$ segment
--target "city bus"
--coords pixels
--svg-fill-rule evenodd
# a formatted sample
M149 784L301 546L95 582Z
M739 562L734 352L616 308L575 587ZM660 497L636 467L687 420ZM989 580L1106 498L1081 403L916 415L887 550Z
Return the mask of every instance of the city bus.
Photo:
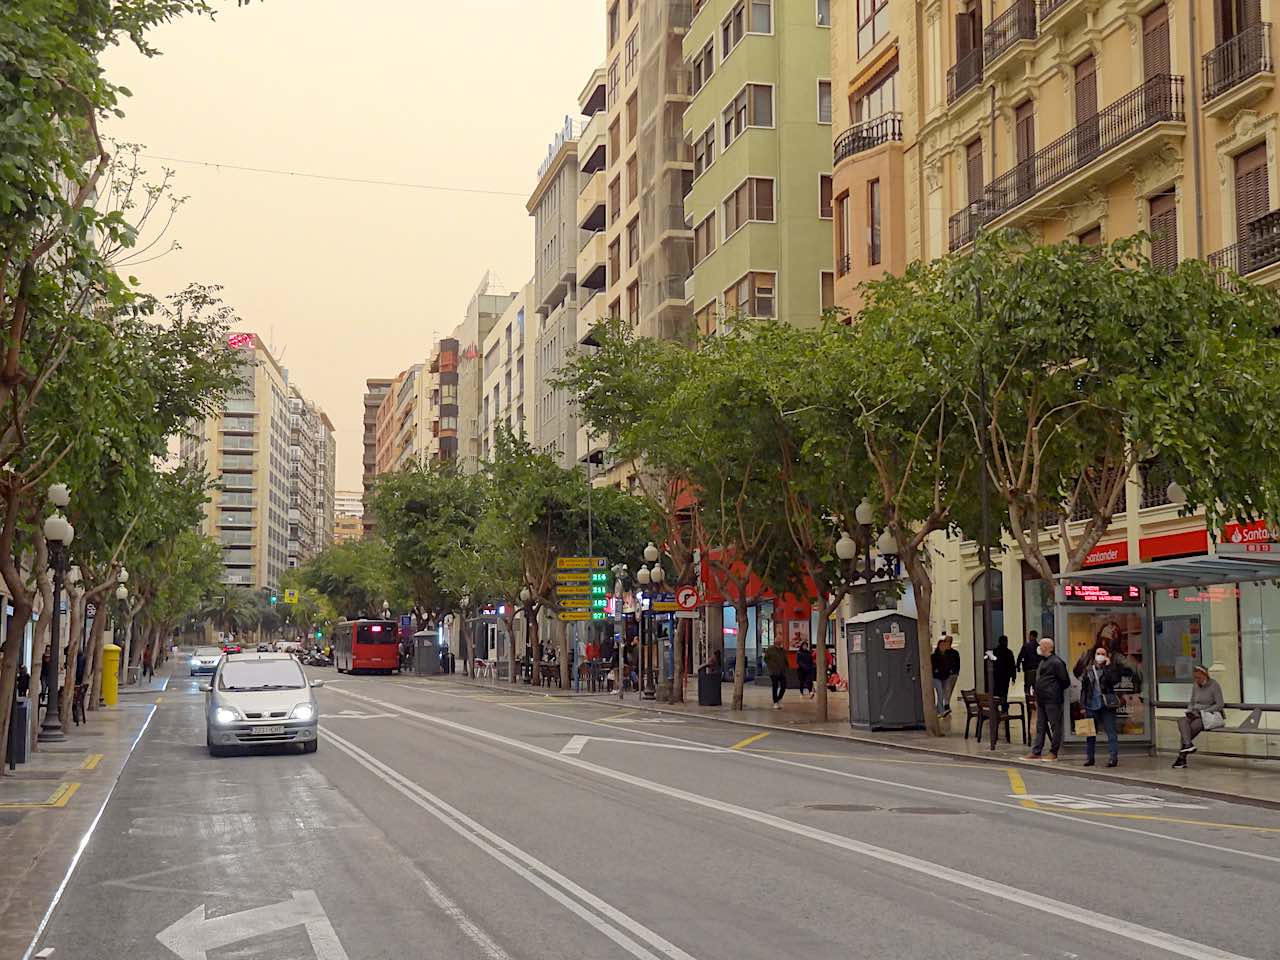
M394 621L361 619L352 621L342 621L336 627L334 633L334 665L338 672L356 673L366 671L375 671L385 673L398 672L400 664L397 625Z

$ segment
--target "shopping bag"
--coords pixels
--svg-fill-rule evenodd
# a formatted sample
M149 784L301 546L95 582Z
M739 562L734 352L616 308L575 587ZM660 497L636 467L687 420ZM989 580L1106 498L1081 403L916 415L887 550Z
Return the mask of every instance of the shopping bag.
M1095 721L1091 718L1083 718L1075 722L1075 732L1078 736L1091 737L1096 736L1096 730Z

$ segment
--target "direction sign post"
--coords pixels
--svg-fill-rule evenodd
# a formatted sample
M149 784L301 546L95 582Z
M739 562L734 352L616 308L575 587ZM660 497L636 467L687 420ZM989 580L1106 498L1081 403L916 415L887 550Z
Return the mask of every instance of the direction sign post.
M576 556L558 558L556 564L556 596L561 608L559 619L563 622L575 622L604 619L609 589L608 559L603 557Z

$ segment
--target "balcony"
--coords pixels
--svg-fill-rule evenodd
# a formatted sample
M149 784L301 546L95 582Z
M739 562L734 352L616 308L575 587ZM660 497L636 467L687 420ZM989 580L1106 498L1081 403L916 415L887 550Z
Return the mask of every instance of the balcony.
M977 223L986 224L1008 214L1034 198L1061 200L1075 189L1116 174L1118 167L1130 162L1160 136L1158 129L1162 123L1185 123L1184 79L1179 76L1162 75L1153 77L987 185L982 200L950 218L951 251L970 241ZM1088 170L1088 178L1076 178L1075 174ZM1008 217L1001 226L1012 225L1013 217ZM1158 130L1152 137L1143 136L1151 130Z
M692 230L687 224L685 209L682 204L670 204L658 207L655 211L656 222L656 234L660 237L665 234L672 231L683 234L692 234Z
M1208 262L1221 270L1230 271L1241 276L1248 276L1280 262L1280 210L1274 210L1246 224L1246 238L1208 256Z
M1038 0L1039 22L1040 32L1046 33L1059 27L1068 28L1078 21L1082 22L1086 19L1089 8L1094 5L1082 0Z
M1261 22L1252 25L1203 56L1205 113L1219 119L1229 119L1243 107L1262 97L1274 87L1275 80L1271 48L1271 23Z
M964 57L956 62L947 72L948 95L947 100L948 104L952 104L962 96L979 85L983 77L984 54L982 48L976 48Z
M576 331L578 343L582 345L591 346L596 345L592 332L593 327L607 315L606 297L603 293L599 293L580 304L576 320Z
M983 52L987 70L992 71L1003 56L1016 47L1034 41L1037 35L1037 14L1035 0L1017 0L1002 14L996 17L984 31L983 42ZM1009 63L1016 63L1016 58L1010 58Z
M603 230L589 235L578 256L576 268L579 287L591 290L599 290L607 285L607 245L606 236Z
M834 146L834 162L838 164L845 159L888 142L902 140L902 114L898 112L891 112L856 125L843 132L836 140Z
M607 186L605 182L605 175L602 170L591 176L581 190L577 200L577 222L580 229L594 232L605 228Z

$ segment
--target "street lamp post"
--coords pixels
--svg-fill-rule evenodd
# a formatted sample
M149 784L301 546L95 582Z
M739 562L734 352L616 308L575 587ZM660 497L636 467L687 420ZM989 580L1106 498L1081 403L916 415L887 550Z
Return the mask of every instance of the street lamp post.
M38 737L40 742L56 742L66 739L61 725L57 691L58 665L58 644L60 640L61 615L61 598L66 560L66 548L74 538L74 528L60 511L69 504L69 490L65 484L52 484L47 495L57 511L45 520L43 531L48 544L50 565L53 571L53 603L48 665L45 669L43 682L46 693L46 710Z
M465 590L460 599L462 610L462 622L460 626L459 637L461 651L464 659L464 676L472 676L472 664L473 660L470 649L470 638L468 634L468 612L471 600L469 590Z
M872 524L874 520L874 509L868 499L864 497L858 505L855 511L855 519L859 527L863 548L863 554L865 586L865 603L867 613L875 608L874 587L872 581L871 543Z
M650 684L647 638L647 618L642 597L643 589L637 597L636 611L639 629L638 636L638 685L642 699L655 699L655 694ZM643 562L637 571L636 578L637 584L642 588L648 587L652 581L651 571Z

